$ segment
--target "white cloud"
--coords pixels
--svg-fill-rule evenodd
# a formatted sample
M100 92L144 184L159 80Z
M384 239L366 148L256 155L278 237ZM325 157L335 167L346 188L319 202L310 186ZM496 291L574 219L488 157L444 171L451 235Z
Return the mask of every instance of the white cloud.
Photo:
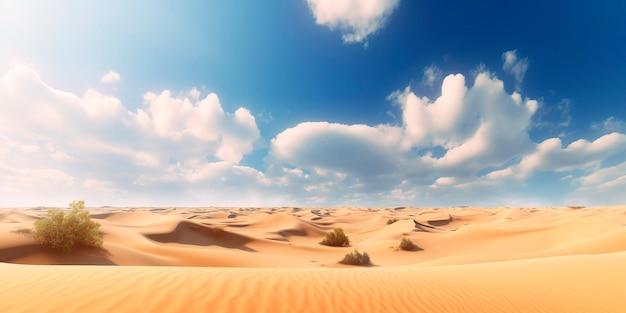
M242 159L244 154L251 152L255 141L259 139L260 135L255 119L247 109L241 107L232 114L228 114L223 111L217 95L212 93L200 101L194 101L188 97L178 98L172 97L171 92L166 90L160 94L148 93L143 97L148 106L147 110L140 109L134 116L139 127L143 130L156 135L162 139L199 144L204 141L205 149L212 147L212 154L222 160L237 163ZM196 149L192 149L195 154Z
M399 128L384 126L373 127L365 125L352 125L334 124L323 122L307 122L288 129L279 134L272 140L270 156L277 160L311 170L318 169L325 171L341 172L362 179L369 179L384 175L395 168L397 160L396 154L399 150L401 132Z
M514 76L516 84L516 89L519 91L526 72L529 66L529 61L527 57L520 59L517 54L517 50L511 50L503 53L502 58L504 62L502 68L508 73Z
M81 187L88 190L92 193L98 193L101 197L104 193L107 197L116 197L118 198L123 195L128 197L128 192L124 190L117 188L113 183L105 181L92 179L87 179L82 182Z
M592 129L597 131L609 133L610 132L626 132L626 122L623 121L616 118L612 116L610 116L605 120L601 122L597 123L593 123L591 126Z
M255 120L248 110L241 108L232 114L223 111L217 95L209 93L204 99L196 100L190 96L173 97L169 91L164 91L159 94L149 92L144 95L145 107L133 112L126 109L119 99L104 95L94 90L87 90L83 97L54 89L44 84L36 73L26 67L16 66L3 79L0 108L6 113L0 131L11 133L47 141L69 149L78 147L102 151L102 147L115 147L115 149L103 149L115 154L125 148L155 154L166 151L174 158L185 158L192 154L212 155L224 160L235 163L252 150L252 145L260 136ZM230 151L226 153L218 151Z
M88 89L83 97L80 102L83 109L88 116L92 118L115 118L121 115L125 109L119 99L109 96L104 95L94 90Z
M50 156L52 159L60 162L69 161L73 160L73 158L65 153L61 151L55 151L50 154Z
M437 81L441 78L441 71L433 64L429 66L428 66L423 69L423 73L422 84L432 87L435 83Z
M471 175L482 167L497 166L531 149L533 145L528 137L527 130L530 119L537 109L537 102L533 100L523 101L518 93L508 94L504 91L503 83L487 73L482 73L477 75L473 86L468 90L463 76L459 74L446 77L443 82L441 96L432 103L426 98L419 98L408 90L398 96L398 101L402 107L405 132L405 146L427 147L439 146L447 151L439 158L424 156L424 160L442 170L449 169L462 170Z
M331 29L339 28L342 33L343 42L347 43L366 42L367 37L384 27L388 18L397 7L400 0L306 0L312 12L317 24L327 26Z
M121 77L120 74L111 70L105 74L101 79L101 82L107 84L111 84L115 83L120 80Z
M537 109L537 101L529 100L523 101L519 93L508 94L504 91L503 83L487 73L481 73L476 78L473 86L467 89L463 74L450 75L443 80L442 95L432 103L428 98L419 98L408 88L391 96L401 106L403 126L380 125L376 126L332 124L323 122L303 123L282 132L273 139L270 152L273 161L295 167L313 175L315 168L347 175L344 179L335 181L335 187L328 193L334 197L342 197L342 193L363 194L363 199L382 198L389 200L417 198L434 200L436 195L440 195L466 183L477 180L476 175L482 170L503 165L533 150L535 146L528 137L527 130L531 117ZM433 153L437 150L442 151L439 156ZM393 194L384 194L383 190Z
M589 174L575 179L579 186L571 193L569 198L572 203L587 205L623 205L626 201L626 193L623 192L626 190L626 161L620 164L596 170Z
M617 182L626 179L626 162L613 166L601 169L594 172L590 174L576 179L579 184L584 187L608 185L613 185Z
M41 150L39 146L30 144L21 144L9 139L5 136L0 135L0 156L4 155L8 155L13 152L24 153L37 153Z
M209 94L206 98L199 102L193 103L191 99L186 97L180 98L173 97L170 91L167 90L157 94L150 92L144 95L144 100L148 106L146 111L142 109L138 110L137 115L141 117L141 124L160 137L176 140L186 136L197 138L204 140L211 141L217 140L223 119L225 115L218 98L216 94Z
M222 160L228 161L233 163L237 163L242 159L244 154L250 153L253 149L253 143L261 136L255 120L250 111L244 108L238 108L232 117L232 119L228 119L224 129L228 130L222 134L222 143L216 152L215 155Z
M561 204L606 204L606 199L598 196L606 193L601 188L614 185L623 176L619 170L624 164L617 167L601 168L602 162L611 156L626 151L626 135L615 133L601 137L591 142L582 139L571 143L563 148L560 138L550 138L537 145L534 152L524 155L520 162L500 170L496 170L478 178L457 186L467 188L479 194L484 191L506 190L507 187L521 189L526 187L525 181L536 172L577 173L584 172L583 176L577 177L570 173L561 178L562 183L573 182L579 183L580 187L566 198L571 202ZM613 196L609 198L626 201L626 196ZM591 197L590 194L597 194Z
M132 112L117 98L89 89L82 96L49 87L31 68L16 66L0 79L0 206L35 200L47 205L65 204L74 198L85 198L94 205L385 205L405 204L426 205L521 205L535 201L526 193L528 180L537 172L553 172L569 178L562 180L577 192L568 199L601 203L603 198L626 201L618 190L624 186L624 163L605 167L605 161L626 151L626 134L613 132L590 141L580 139L567 144L558 138L549 138L541 142L533 142L527 133L539 106L537 101L526 98L518 92L507 93L502 81L485 71L479 73L468 83L462 74L448 75L441 84L441 95L433 100L416 95L409 87L390 96L399 110L400 123L375 125L304 122L282 131L271 140L263 169L242 165L244 156L251 153L261 136L254 117L246 107L225 113L217 94L204 95L195 88L177 95L167 90L145 93L143 105ZM607 119L604 124L618 123L613 119ZM607 194L606 190L614 191L616 195Z
M12 188L29 188L38 186L41 187L60 184L68 185L72 186L76 180L72 176L59 170L46 168L39 168L27 167L16 169L14 169L3 167L2 170L8 172L4 177L8 179L12 184Z
M527 173L538 170L543 171L553 171L557 172L570 171L598 166L600 162L612 155L626 150L626 135L617 133L613 133L603 136L592 142L582 139L576 141L571 143L563 149L560 138L554 138L548 139L538 145L535 152L524 157L519 165L522 172Z
M254 118L246 108L240 108L233 113L224 112L216 94L209 94L203 99L197 89L175 98L168 90L158 93L146 92L144 106L134 112L127 109L119 99L90 89L82 96L52 88L44 83L36 72L25 66L17 65L9 70L0 81L0 161L5 167L0 173L0 189L15 192L12 181L23 181L18 177L27 177L30 182L38 179L78 181L87 183L72 185L75 191L81 193L96 189L140 191L139 178L164 177L166 170L171 162L187 163L191 160L224 161L235 166L244 156L252 151L254 143L261 137ZM109 184L95 184L96 181Z
M570 113L571 100L567 98L560 100L556 105L550 105L545 103L541 103L538 113L532 125L533 128L555 131L561 131L561 129L569 127L572 121Z
M438 205L479 204L487 205L500 204L521 205L540 201L523 194L527 180L536 171L565 172L584 171L590 174L601 166L601 162L611 156L626 150L626 135L615 133L601 137L591 142L579 140L563 147L560 138L552 138L538 144L532 141L528 134L532 118L539 106L537 101L523 98L517 91L510 94L505 91L503 82L486 72L478 73L471 87L466 87L464 75L449 75L443 80L441 96L433 101L424 97L420 98L409 89L393 93L390 97L398 103L402 111L402 126L380 125L376 126L333 124L324 122L302 123L284 131L273 139L270 151L271 162L294 168L290 172L305 173L304 176L292 177L292 186L297 179L303 189L299 191L293 188L292 193L300 192L301 199L309 197L333 202L402 203L408 201ZM345 176L326 179L316 174L319 169L329 172L340 173Z
M626 151L626 134L613 133L601 137L591 142L581 139L571 143L564 148L560 138L550 138L536 145L533 152L523 155L519 162L502 169L493 171L465 185L470 186L492 186L516 184L521 184L536 172L541 171L546 172L569 173L577 171L585 171L588 178L582 179L568 174L561 180L570 181L586 181L595 180L597 175L605 171L601 167L602 162L611 156Z
M463 75L448 75L444 80L441 89L441 95L433 104L427 97L419 98L408 88L403 92L395 95L396 100L402 109L402 118L406 135L405 140L405 146L420 145L428 146L431 141L437 145L456 145L461 141L470 133L476 130L478 126L478 119L474 119L470 125L463 125L468 129L464 131L457 129L460 125L459 120L463 116L464 105L464 101L467 91L465 84L465 79Z

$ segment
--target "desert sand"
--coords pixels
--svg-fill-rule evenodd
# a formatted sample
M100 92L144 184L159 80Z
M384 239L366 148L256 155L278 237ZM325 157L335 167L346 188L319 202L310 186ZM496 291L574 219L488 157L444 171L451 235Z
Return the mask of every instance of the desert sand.
M104 242L102 249L79 249L67 255L48 250L35 243L31 235L19 230L32 227L33 221L46 215L46 210L39 208L5 208L0 210L0 312L478 312L626 312L626 206L609 207L515 208L414 208L410 207L380 208L90 208L92 219L100 223ZM340 226L351 239L351 247L327 247L319 244L326 232ZM338 264L345 254L355 250L368 252L374 265L365 267ZM411 251L399 250L401 238L409 238L418 246ZM391 217L399 220L388 226Z

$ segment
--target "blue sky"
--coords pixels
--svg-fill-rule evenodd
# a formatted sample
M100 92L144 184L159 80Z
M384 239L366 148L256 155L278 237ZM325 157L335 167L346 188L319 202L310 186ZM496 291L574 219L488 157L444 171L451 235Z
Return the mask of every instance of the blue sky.
M585 2L579 1L528 1L516 5L493 1L418 1L398 0L204 1L177 3L162 1L104 1L96 4L78 1L0 1L0 206L62 205L81 197L90 205L299 206L331 206L580 205L625 204L626 195L626 102L624 95L626 64L626 4L616 1Z

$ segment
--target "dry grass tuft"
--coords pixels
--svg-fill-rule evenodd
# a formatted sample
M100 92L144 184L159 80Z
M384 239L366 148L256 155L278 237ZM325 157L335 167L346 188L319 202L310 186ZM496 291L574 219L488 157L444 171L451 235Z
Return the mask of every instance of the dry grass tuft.
M334 228L333 230L327 233L325 237L320 243L320 244L330 246L342 247L343 246L349 246L350 242L348 237L345 234L342 228Z
M399 248L403 250L410 251L415 250L417 246L409 239L407 238L403 238L400 243Z
M342 264L353 265L358 265L362 266L367 265L371 265L371 261L369 255L366 253L368 252L360 253L356 248L354 252L347 253L344 257L345 258L338 262Z
M393 224L394 223L398 221L398 219L394 218L392 218L387 221L387 225Z

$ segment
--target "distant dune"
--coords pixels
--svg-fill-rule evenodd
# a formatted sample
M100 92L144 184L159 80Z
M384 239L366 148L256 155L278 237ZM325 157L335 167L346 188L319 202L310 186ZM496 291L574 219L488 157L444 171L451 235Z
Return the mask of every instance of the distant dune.
M626 312L626 206L586 208L415 208L407 207L372 209L362 208L99 208L90 210L92 218L100 223L104 241L103 249L78 249L67 256L40 247L24 229L32 227L33 221L46 215L46 210L24 209L0 209L0 262L0 312L477 312ZM342 227L352 243L350 247L331 247L318 244L326 233L336 227ZM369 253L373 266L364 267L337 264L346 254L356 249ZM398 246L402 238L409 238L417 247L411 251L402 251ZM388 224L391 218L399 220Z

